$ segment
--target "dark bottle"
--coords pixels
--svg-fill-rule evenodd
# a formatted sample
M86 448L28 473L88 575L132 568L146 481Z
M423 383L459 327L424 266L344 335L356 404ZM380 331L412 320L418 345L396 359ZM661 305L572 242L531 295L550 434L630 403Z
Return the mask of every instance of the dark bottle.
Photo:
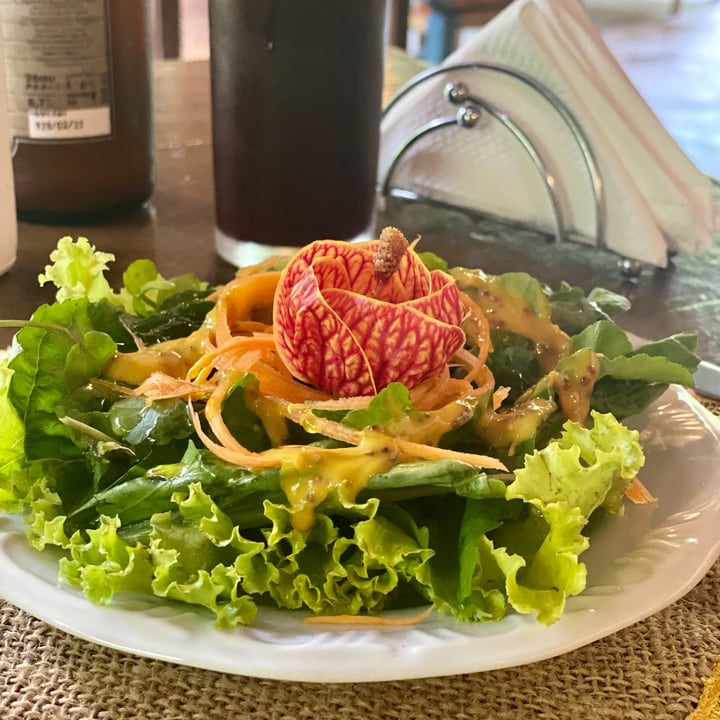
M25 220L64 220L129 209L148 200L154 186L154 151L152 125L151 57L148 0L0 0L0 12L8 86L8 104L13 153L13 168L18 215Z

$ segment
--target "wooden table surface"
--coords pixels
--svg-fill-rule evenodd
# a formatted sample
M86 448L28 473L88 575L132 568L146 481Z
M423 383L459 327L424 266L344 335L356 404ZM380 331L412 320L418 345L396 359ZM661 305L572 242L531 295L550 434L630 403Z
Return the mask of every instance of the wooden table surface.
M19 256L14 268L0 278L0 315L6 318L26 318L38 304L53 299L51 288L39 288L36 281L59 237L86 235L94 245L117 256L111 281L117 280L128 262L137 257L151 257L165 276L191 271L212 282L229 279L234 269L215 255L213 243L214 221L209 88L209 67L207 62L162 61L155 64L155 128L157 151L157 186L148 206L96 225L70 224L59 226L19 223ZM481 218L424 204L391 198L385 211L378 217L378 225L395 224L409 236L423 235L423 248L440 253L452 264L476 265L491 273L523 269L556 287L562 279L588 290L598 285L624 294L632 300L633 309L619 320L627 329L651 339L679 331L696 329L699 333L699 351L706 359L720 363L720 285L717 281L720 253L718 242L705 254L676 256L666 269L645 268L639 277L627 278L619 270L617 256L574 244L550 244L528 232L520 234ZM0 330L0 344L9 342L11 330Z

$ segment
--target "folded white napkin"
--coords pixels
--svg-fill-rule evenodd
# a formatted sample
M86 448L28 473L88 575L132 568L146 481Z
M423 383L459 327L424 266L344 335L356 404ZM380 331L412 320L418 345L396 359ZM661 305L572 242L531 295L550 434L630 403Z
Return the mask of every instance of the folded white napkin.
M596 161L605 203L603 242L607 248L625 257L665 267L669 251L699 252L709 248L719 215L713 204L712 183L687 157L636 90L577 0L516 0L443 62L443 68L471 62L494 63L529 75L560 98L582 129ZM414 133L437 118L452 116L457 109L444 98L443 87L450 81L463 81L472 94L505 114L525 132L545 164L555 190L562 225L572 239L597 244L597 216L591 176L577 140L557 109L533 88L507 74L483 69L464 69L440 73L412 88L390 107L382 122L379 178L383 181L396 153ZM449 127L426 134L405 151L393 171L390 186L524 223L552 233L554 215L543 178L520 143L495 119L481 110L480 122L473 128Z

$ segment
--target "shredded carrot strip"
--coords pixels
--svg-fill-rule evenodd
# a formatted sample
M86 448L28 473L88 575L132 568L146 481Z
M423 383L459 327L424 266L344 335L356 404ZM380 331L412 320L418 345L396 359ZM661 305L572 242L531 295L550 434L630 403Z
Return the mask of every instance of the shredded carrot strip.
M314 401L310 400L304 402L305 407L315 410L353 410L366 408L369 404L373 396L355 396L353 397L334 398L325 400L318 400Z
M411 401L415 407L421 410L433 410L443 406L454 400L475 395L475 388L464 379L451 378L450 369L446 366L440 374L424 381L410 390Z
M486 362L491 349L490 330L489 322L484 312L480 307L467 293L461 292L460 297L469 314L469 318L475 324L477 333L478 359L478 365L483 366Z
M497 410L508 396L510 392L511 388L507 387L499 387L493 394L493 409Z
M227 448L236 452L243 453L250 452L235 438L227 427L222 416L222 405L225 398L232 385L243 373L226 373L218 384L214 392L207 400L205 406L205 416L212 430L220 444Z
M305 617L304 622L308 624L339 624L356 626L408 626L417 624L427 618L432 613L432 607L429 607L421 613L413 616L396 618L385 616L351 615L320 615Z
M455 451L401 439L394 439L396 446L400 452L409 457L427 460L441 460L445 459L463 462L482 469L491 469L507 471L507 467L495 457L471 453Z
M188 379L192 379L198 376L202 370L213 364L215 360L223 355L236 350L243 352L255 349L266 350L274 350L275 346L272 334L259 334L250 336L240 336L232 337L220 346L205 354L194 363L188 371L187 375Z
M255 453L248 450L238 443L239 449L231 449L214 441L206 434L202 428L199 415L190 402L188 407L195 431L200 439L206 447L218 457L229 463L241 466L254 467L274 467L281 464L281 459L272 455L265 453Z
M243 321L236 321L233 326L235 334L240 335L267 334L273 334L273 326L256 320L245 320Z
M227 284L216 300L215 335L217 345L222 345L234 337L238 331L237 324L257 320L253 316L258 308L264 308L267 314L271 311L275 292L280 276L280 271L269 271L239 277Z
M283 261L280 255L276 256L272 256L256 264L242 267L237 270L234 278L224 285L216 289L217 290L206 298L212 302L217 302L221 295L234 285L242 283L248 277L256 274L268 271Z
M252 367L252 372L259 381L261 392L266 395L282 398L290 402L319 401L330 399L328 394L320 390L303 384L276 367L264 362L258 362ZM280 362L276 356L276 362Z
M161 372L154 372L144 381L129 393L135 396L144 396L151 400L178 398L187 398L198 400L210 395L216 386L209 383L199 383L173 377Z
M213 365L214 370L218 372L228 371L232 371L238 374L250 372L255 365L266 357L268 353L259 349L247 350L231 350L227 352L223 353L217 357Z
M394 447L402 454L411 458L431 460L451 459L467 463L475 467L507 471L506 466L499 460L491 456L460 452L436 447L391 436L385 436L388 446ZM317 417L307 407L291 404L287 404L284 409L289 419L301 424L308 432L320 433L328 437L357 446L367 434L326 418ZM380 437L384 433L377 433Z
M625 494L634 504L649 504L657 501L656 497L652 495L649 491L639 479L636 476L632 481L631 486L625 490Z

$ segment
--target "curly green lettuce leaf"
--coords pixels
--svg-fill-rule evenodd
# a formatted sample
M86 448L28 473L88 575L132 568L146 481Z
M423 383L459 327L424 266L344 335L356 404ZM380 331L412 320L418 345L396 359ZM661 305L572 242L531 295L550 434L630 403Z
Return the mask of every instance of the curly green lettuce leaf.
M578 556L588 547L588 540L583 531L592 513L600 507L615 513L622 513L622 495L644 463L644 456L638 440L638 433L626 427L611 415L592 412L592 427L585 427L573 422L566 423L561 437L527 458L524 468L515 471L515 480L507 487L507 497L520 499L532 506L548 529L539 545L534 541L529 544L529 551L518 547L526 533L537 538L537 521L529 530L507 522L493 539L525 558L525 564L508 577L507 592L509 603L520 612L537 612L539 622L552 623L562 614L567 596L578 594L584 588L586 571Z
M14 406L10 401L8 395L11 379L14 371L7 366L7 362L3 358L0 362L0 426L4 429L0 435L0 476L7 476L21 469L24 461L24 443L25 431L24 424L20 418ZM0 509L3 505L3 491L0 485Z
M536 614L538 622L551 625L561 617L568 597L579 594L586 587L586 566L577 558L587 549L589 541L581 532L587 521L580 509L560 504L548 504L542 508L542 521L547 524L547 531L540 546L532 553L513 552L514 540L505 544L508 564L514 558L522 557L522 562L514 562L506 579L506 591L509 604L518 612L526 614ZM515 527L517 533L527 532L527 528Z
M277 607L335 614L374 612L384 609L407 582L426 583L426 564L433 551L422 545L422 532L408 534L386 517L377 514L378 500L360 504L350 503L346 509L350 519L342 534L331 517L319 512L315 523L307 532L294 528L289 507L265 500L264 509L269 526L260 533L246 537L197 482L172 495L176 510L154 514L151 520L152 530L147 544L125 542L120 534L120 519L103 516L98 528L74 534L69 543L70 557L62 561L62 578L80 587L95 602L108 602L116 592L141 591L203 607L215 613L217 625L229 627L250 622L254 616L256 599L269 597Z
M280 607L297 608L304 607L318 614L343 614L376 613L391 606L392 597L410 578L423 583L426 563L432 552L386 517L377 514L378 500L370 499L366 504L347 504L347 510L360 519L350 524L342 535L331 518L321 512L310 531L301 532L293 527L288 507L267 503L266 512L273 522L272 528L264 531L267 547L264 555L266 562L279 569L278 579L268 582L266 591Z
M60 303L66 300L85 299L93 302L113 297L114 293L104 274L108 268L108 263L116 260L113 254L99 251L84 237L78 237L76 241L68 235L59 239L57 246L50 254L51 264L47 265L44 272L37 277L40 284L52 283L57 288L56 299Z
M99 526L84 533L76 532L69 543L69 557L61 559L60 574L62 579L82 589L89 599L97 603L108 604L117 593L136 592L172 599L204 607L214 612L218 625L228 627L251 622L256 612L254 601L239 590L238 577L232 566L232 558L244 552L256 552L259 544L243 540L230 522L196 484L176 497L181 522L170 511L153 515L153 534L148 544L127 542L120 534L121 520L116 517L101 516ZM227 566L222 560L230 560Z
M120 538L117 532L120 525L119 519L103 517L98 528L88 530L86 535L76 532L68 542L69 556L60 559L60 577L71 584L82 588L87 597L92 601L99 604L108 604L117 592L134 592L147 593L151 586L153 571L152 561L148 549L139 544L130 545Z
M526 458L525 466L515 471L515 480L507 488L507 498L519 497L541 509L543 505L562 503L579 509L584 517L589 518L593 511L602 505L612 512L620 512L622 507L620 500L622 491L628 488L644 463L644 456L638 438L638 431L629 429L610 414L603 414L593 411L591 415L592 426L588 427L567 421L559 438Z
M51 262L38 277L39 284L52 283L56 288L56 302L82 299L94 302L104 300L119 306L127 313L140 316L152 315L173 295L190 291L204 291L209 284L188 273L168 280L159 274L154 263L148 259L137 260L130 264L123 274L123 286L119 292L115 292L105 277L109 263L115 260L114 254L100 251L84 237L78 237L76 241L68 235L59 239L56 247L50 254Z
M255 603L242 587L242 577L235 566L237 559L259 555L264 545L260 542L246 539L206 493L199 484L190 484L187 493L179 492L172 497L178 507L182 521L178 523L171 513L156 514L152 520L153 530L150 543L154 566L152 590L156 595L204 607L214 612L217 626L230 627L251 622L257 612Z

